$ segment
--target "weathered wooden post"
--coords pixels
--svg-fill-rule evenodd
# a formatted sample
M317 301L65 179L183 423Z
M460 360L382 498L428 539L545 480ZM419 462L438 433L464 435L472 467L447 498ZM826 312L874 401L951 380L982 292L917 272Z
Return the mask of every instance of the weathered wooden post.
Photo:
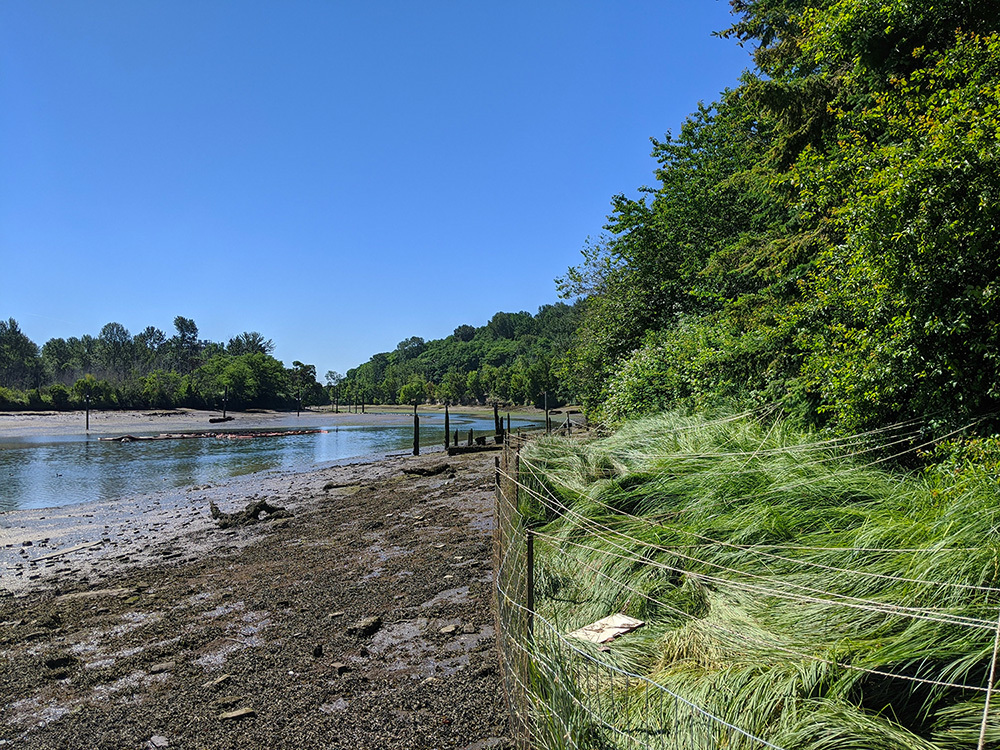
M534 535L532 530L528 528L526 542L527 546L526 553L526 599L527 621L527 630L526 634L529 639L533 636L534 595Z
M459 431L457 428L454 432L454 441L453 443L456 448L459 446Z
M508 411L507 416L506 432L508 435L511 431L511 419L510 414Z
M414 402L414 411L413 415L414 425L413 448L413 455L415 456L419 455L420 450L419 439L419 418L417 412L417 404Z
M450 431L449 416L448 405L446 401L445 405L444 428L444 445L447 451L450 446Z
M86 431L89 432L89 427L90 405L90 393L84 395L85 404L86 420Z
M984 750L985 746L986 734L991 698L994 686L996 669L998 654L1000 650L1000 616L998 618L991 661L983 716L977 748L977 750Z
M495 434L499 435L502 432L502 428L499 416L498 407L498 402L494 401L493 403Z
M551 430L549 411L547 401L547 392L543 392L544 405L545 419L545 425L546 435L550 434Z
M470 428L468 435L468 446L472 447L473 443L474 437L474 432L472 428Z

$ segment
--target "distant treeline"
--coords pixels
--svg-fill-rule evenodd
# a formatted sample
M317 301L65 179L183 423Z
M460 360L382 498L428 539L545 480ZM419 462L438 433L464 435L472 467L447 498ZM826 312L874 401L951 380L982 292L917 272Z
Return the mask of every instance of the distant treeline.
M225 343L200 340L195 321L179 316L174 319L175 334L169 337L153 325L134 335L118 322L107 323L98 335L50 339L40 348L21 331L15 319L0 320L0 409L73 409L88 404L96 408L200 408L221 407L224 403L231 408L267 407L276 408L327 402L327 392L316 381L315 366L295 361L290 369L271 355L275 344L256 332L241 333Z
M53 338L40 347L22 332L13 318L0 322L0 409L75 409L88 403L95 408L233 408L285 408L331 404L407 404L431 402L472 404L496 401L506 404L562 404L571 397L560 371L579 322L580 304L559 303L542 307L536 314L499 312L484 326L461 325L446 339L427 341L417 336L404 340L391 352L377 354L345 375L331 371L326 374L326 388L317 382L315 366L295 361L290 369L271 355L275 344L257 332L243 332L225 343L201 340L194 320L176 316L173 336L151 325L134 336L121 323L107 323L97 336Z
M564 403L572 397L562 370L579 323L582 304L559 303L540 307L536 316L524 311L515 313L497 312L485 326L460 325L449 337L428 341L415 336L400 342L393 351L376 354L359 367L349 370L345 376L335 372L327 372L327 382L341 403L360 401L383 404L410 404L430 401L455 404L482 404L494 401L514 405L541 404L547 396L550 404Z

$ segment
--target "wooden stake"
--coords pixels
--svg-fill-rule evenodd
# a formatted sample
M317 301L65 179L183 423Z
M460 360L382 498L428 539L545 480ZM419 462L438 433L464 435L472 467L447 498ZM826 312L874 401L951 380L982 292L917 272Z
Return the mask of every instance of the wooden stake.
M987 724L992 692L994 683L998 652L1000 649L1000 615L998 615L998 619L992 655L986 696L983 715L978 743L977 750L984 750Z
M534 601L534 535L532 530L527 529L526 570L526 598L527 622L527 635L530 640L533 629Z
M413 445L413 455L418 456L420 452L419 433L419 418L416 411L416 405L414 405L414 413L413 418L414 422Z
M444 444L446 451L450 446L450 435L449 414L448 405L446 402L445 406L444 427Z

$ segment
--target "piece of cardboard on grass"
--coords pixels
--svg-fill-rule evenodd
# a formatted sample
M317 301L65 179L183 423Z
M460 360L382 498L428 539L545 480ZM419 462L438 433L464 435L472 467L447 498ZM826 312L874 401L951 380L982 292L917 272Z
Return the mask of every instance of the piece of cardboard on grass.
M627 616L618 612L601 619L567 634L568 636L598 644L606 643L624 634L632 631L644 625L644 622Z

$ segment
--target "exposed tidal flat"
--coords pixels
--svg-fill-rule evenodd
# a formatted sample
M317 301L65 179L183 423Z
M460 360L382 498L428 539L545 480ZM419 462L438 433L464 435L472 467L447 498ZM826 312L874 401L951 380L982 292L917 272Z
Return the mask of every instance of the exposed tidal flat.
M84 413L0 413L0 511L57 507L169 490L181 491L196 485L224 482L234 477L266 471L303 471L346 461L373 460L412 448L413 430L412 412L382 410L363 414L327 411L231 413L232 420L216 425L208 421L219 413L191 411L143 412L91 412L88 432ZM166 433L203 433L208 431L231 435L308 431L312 433L239 440L217 437L116 443L106 439L126 435L148 437ZM443 413L429 409L421 413L421 450L433 450L443 445ZM493 431L492 414L469 410L452 414L450 427L466 436L469 428L480 434ZM511 423L515 427L530 423L519 417Z
M43 510L19 510L0 515L0 675L0 744L28 748L235 747L510 747L496 664L490 597L493 462L491 455L397 457L307 471L258 473L211 485ZM222 529L209 516L210 502L231 513L258 498L291 511L291 517Z

